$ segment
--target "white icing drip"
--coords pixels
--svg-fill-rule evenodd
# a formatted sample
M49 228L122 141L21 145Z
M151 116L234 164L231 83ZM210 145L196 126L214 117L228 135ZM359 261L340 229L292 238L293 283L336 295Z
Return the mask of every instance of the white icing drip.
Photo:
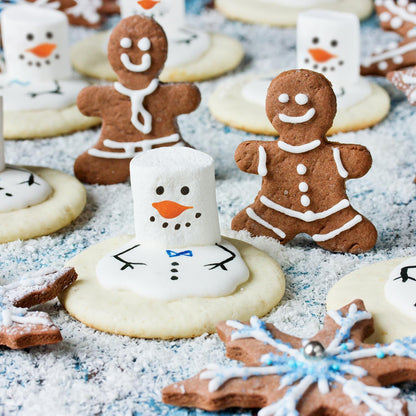
M326 234L316 234L312 236L312 239L316 242L322 242L327 241L334 238L343 232L349 230L362 221L362 216L360 215L356 215L353 219L348 222L341 227L333 231Z
M172 134L172 135L165 137L155 139L151 139L134 142L119 142L108 139L104 141L104 145L109 148L116 149L123 149L125 152L113 152L105 151L94 148L89 149L88 152L90 155L101 158L116 159L129 159L134 157L143 151L147 151L158 145L178 142L180 138L179 134ZM178 143L175 145L183 145L182 143ZM136 151L136 149L141 149L141 151Z
M280 149L286 152L296 154L305 153L315 149L316 148L320 146L321 142L320 140L315 140L309 143L302 145L295 146L293 145L288 144L281 139L279 139L277 143Z
M131 122L137 130L145 134L149 134L152 130L152 115L145 108L143 102L145 98L155 92L159 85L159 79L153 79L150 83L145 89L139 90L131 90L124 86L119 82L114 83L114 88L121 94L125 95L129 97L131 101L131 110L132 114L131 118ZM143 118L143 123L141 123L138 118L141 114Z
M75 0L77 4L70 8L66 9L66 13L74 16L83 18L92 24L97 24L100 20L100 15L97 11L102 5L102 0Z
M416 50L416 41L402 46L394 50L389 50L379 54L366 58L363 63L363 66L368 67L375 63L385 64L381 69L387 69L387 64L385 61L412 51Z
M316 213L312 211L302 212L297 211L289 208L284 207L272 201L265 196L261 196L260 201L267 207L291 217L296 218L309 223L318 220L326 218L333 214L338 212L347 207L350 206L348 199L344 199L332 207L324 211Z
M298 124L305 123L309 121L313 118L316 113L316 111L314 108L310 108L304 115L300 116L289 116L283 113L279 113L278 116L281 121L285 123L294 124Z
M265 150L263 146L259 146L259 155L258 170L258 174L263 177L267 175L268 171L267 170L267 164L266 166L267 159L267 155Z
M341 159L340 152L339 148L333 147L333 154L336 165L338 172L342 178L347 178L348 176L348 172L344 167Z
M247 215L254 221L258 223L264 227L273 231L276 235L282 239L283 239L287 236L286 235L283 231L278 228L273 226L266 221L264 220L256 214L252 208L247 208L246 211Z
M120 59L123 64L125 68L132 72L139 73L147 71L151 66L152 61L151 56L150 54L146 53L142 55L142 60L141 64L133 64L130 59L129 55L126 53L122 53L120 57Z

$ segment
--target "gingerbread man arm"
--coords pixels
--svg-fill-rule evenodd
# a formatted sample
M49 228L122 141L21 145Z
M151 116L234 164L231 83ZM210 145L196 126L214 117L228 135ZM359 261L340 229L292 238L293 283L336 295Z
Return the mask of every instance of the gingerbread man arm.
M189 83L180 83L178 84L169 84L169 93L170 99L174 102L173 110L176 115L187 114L192 112L197 109L201 101L201 95L198 87L193 84Z
M267 172L267 154L265 148L267 148L267 144L265 142L257 141L248 141L240 144L237 148L235 154L235 159L236 163L240 170L247 173L256 174L260 174L264 177ZM266 171L262 173L262 169Z
M86 116L102 117L103 108L106 104L108 95L113 88L110 86L102 86L95 85L84 88L79 94L77 100L77 105L80 112Z
M347 179L359 178L365 175L371 167L372 163L372 158L370 153L366 147L353 144L349 145L337 144L333 148L334 158L339 172L341 176Z

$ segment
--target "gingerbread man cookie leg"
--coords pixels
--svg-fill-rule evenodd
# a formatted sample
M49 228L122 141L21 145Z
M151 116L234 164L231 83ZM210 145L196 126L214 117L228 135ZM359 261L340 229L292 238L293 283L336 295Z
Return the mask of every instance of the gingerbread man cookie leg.
M242 171L263 176L261 189L254 203L235 217L231 226L235 230L247 229L254 235L266 235L285 243L298 234L305 233L311 236L319 245L332 251L358 253L370 250L376 243L377 233L373 225L350 206L350 202L346 194L345 180L364 176L371 167L372 161L370 153L364 146L341 144L327 141L325 134L332 124L336 111L336 98L329 82L323 75L307 70L293 70L282 73L272 81L268 91L266 109L270 122L281 134L279 140L275 142L250 141L241 143L235 152L235 159L238 166Z
M167 58L167 39L161 26L152 19L140 16L132 16L121 21L113 31L108 46L108 57L113 68L118 75L119 81L112 86L92 86L85 89L79 94L77 102L80 111L85 115L102 117L103 123L100 138L97 144L79 157L74 164L75 175L82 181L87 183L112 184L128 180L130 160L139 153L154 148L169 146L184 146L188 144L182 139L176 120L179 115L193 112L200 104L200 94L198 88L191 84L164 84L157 78Z

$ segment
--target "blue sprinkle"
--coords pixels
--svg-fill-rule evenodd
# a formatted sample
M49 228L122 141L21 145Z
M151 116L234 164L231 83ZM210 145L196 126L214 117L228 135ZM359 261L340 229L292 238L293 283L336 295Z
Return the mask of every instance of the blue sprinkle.
M377 351L376 355L377 357L377 358L381 359L385 358L385 353L382 351Z

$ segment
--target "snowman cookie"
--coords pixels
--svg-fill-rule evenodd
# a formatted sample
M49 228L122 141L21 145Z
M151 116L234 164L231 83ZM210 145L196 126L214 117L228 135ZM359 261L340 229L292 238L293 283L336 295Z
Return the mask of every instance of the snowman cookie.
M121 18L126 18L137 14L153 18L161 24L166 33L169 44L169 52L165 68L159 77L164 82L199 81L219 76L237 67L243 58L244 54L243 48L237 40L218 33L208 33L202 30L187 25L185 11L185 0L120 0ZM72 61L75 68L80 72L94 78L116 81L117 77L107 58L106 49L109 33L103 32L87 38L74 45L72 52Z
M110 239L88 249L69 262L79 274L78 283L65 292L60 299L70 314L89 326L103 331L137 337L166 339L198 336L205 332L215 332L215 325L224 318L248 319L253 313L264 315L277 305L284 293L285 281L281 270L277 263L264 253L241 241L221 238L215 193L215 172L213 159L206 154L190 148L165 147L142 153L131 161L131 179L134 204L135 236L127 236Z
M126 181L129 176L129 161L140 152L162 146L183 146L188 144L182 139L176 120L177 116L195 111L200 102L200 93L197 87L189 83L165 84L159 81L158 76L165 62L167 54L167 39L161 26L152 19L141 16L132 16L121 21L113 31L108 44L109 61L120 79L112 86L91 86L85 89L79 94L77 102L80 111L87 116L98 116L104 120L99 142L76 159L74 167L75 175L83 182L93 184L113 184Z
M266 106L267 114L272 124L281 134L279 140L270 142L256 141L243 142L238 147L235 154L236 163L242 171L262 177L261 189L254 202L239 213L232 221L232 228L237 231L246 230L253 236L271 237L285 244L301 233L308 234L320 247L335 252L361 253L369 250L375 245L377 238L377 231L370 221L357 212L351 205L346 193L345 180L363 177L370 169L372 162L371 155L365 147L358 145L343 144L327 141L325 134L332 124L336 111L336 98L328 80L320 74L307 70L292 70L281 74L273 80L268 91Z
M370 338L374 341L383 343L407 336L414 336L416 329L416 257L394 259L366 266L355 271L344 277L335 284L328 294L327 305L329 310L346 300L359 297L364 300L368 310L376 319L376 333Z
M373 4L372 0L215 0L215 5L218 10L228 18L249 23L273 25L274 26L289 27L296 26L298 15L308 9L327 9L336 11L353 13L361 19L364 19L370 16L373 10Z
M298 22L297 37L297 67L313 70L324 74L331 82L337 97L337 112L333 125L328 133L330 135L340 132L353 131L373 126L381 121L388 113L390 106L389 96L384 89L360 76L360 28L358 18L352 14L321 10L313 10L300 14ZM265 105L268 86L278 72L260 75L243 75L219 85L209 100L209 108L214 117L225 124L256 134L275 135L276 131L268 119L265 110Z
M28 167L5 164L3 137L0 137L0 221L2 225L0 229L0 243L4 243L19 240L24 240L50 234L68 225L82 213L86 203L86 192L84 187L73 177L56 170L32 166ZM2 117L0 103L0 122Z
M0 75L0 92L4 100L4 134L6 139L25 139L55 136L89 128L100 123L100 119L84 117L75 106L77 94L88 85L85 81L75 78L72 74L69 56L68 22L64 13L55 10L34 5L14 5L5 9L1 15L2 36L6 69L6 73Z

